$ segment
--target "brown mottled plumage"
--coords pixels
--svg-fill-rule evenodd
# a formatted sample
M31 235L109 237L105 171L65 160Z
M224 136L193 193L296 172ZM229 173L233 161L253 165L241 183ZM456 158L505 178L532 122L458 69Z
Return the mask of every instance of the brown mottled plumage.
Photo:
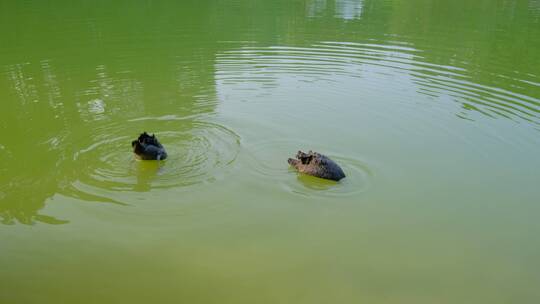
M288 163L302 173L326 179L337 181L344 179L345 175L342 169L336 163L326 156L318 153L310 151L307 153L300 151L297 152L296 159L289 158Z

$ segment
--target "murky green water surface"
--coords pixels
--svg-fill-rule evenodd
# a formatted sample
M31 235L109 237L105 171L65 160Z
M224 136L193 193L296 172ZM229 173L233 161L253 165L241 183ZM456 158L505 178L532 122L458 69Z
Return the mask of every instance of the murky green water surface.
M5 1L0 4L0 303L539 303L540 294L540 0L449 1L435 0L391 0L214 1ZM338 184L296 174L285 161L301 149L325 153L341 164L348 177ZM157 133L171 156L162 163L134 161L129 142L144 130Z

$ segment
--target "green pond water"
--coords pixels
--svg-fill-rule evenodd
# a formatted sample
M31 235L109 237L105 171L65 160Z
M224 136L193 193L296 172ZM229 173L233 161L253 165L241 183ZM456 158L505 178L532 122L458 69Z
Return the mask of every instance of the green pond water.
M91 1L1 1L0 5L0 304L15 303L540 303L540 284L540 2L536 0L335 0ZM341 165L348 177L337 184L295 173L286 163L299 149L323 152ZM135 161L130 144L143 131L155 132L170 154L162 163Z

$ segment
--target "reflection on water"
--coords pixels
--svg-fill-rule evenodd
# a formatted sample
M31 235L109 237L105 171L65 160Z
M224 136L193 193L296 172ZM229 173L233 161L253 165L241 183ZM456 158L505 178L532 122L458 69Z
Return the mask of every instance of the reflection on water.
M361 17L363 5L363 0L343 0L339 1L336 1L335 5L336 7L336 16L342 18L346 20L352 19L356 19Z
M135 175L137 180L133 190L139 192L149 192L152 188L152 184L158 176L160 174L162 174L162 165L157 161L136 161Z
M39 63L41 64L41 68L43 72L43 82L46 89L48 102L51 107L56 109L62 106L62 104L60 100L62 96L60 88L58 83L57 78L51 64L50 60L43 60Z
M54 182L49 182L45 179L33 178L35 179L13 176L8 176L11 180L8 184L4 184L0 191L0 223L8 225L12 225L18 223L29 225L35 224L37 222L56 225L69 223L70 221L39 213L39 210L45 207L45 200L53 196L55 192L51 191L39 190L45 188L54 188L56 186Z
M25 105L31 102L38 102L36 88L33 82L33 78L25 75L23 71L24 67L29 65L29 63L23 63L21 64L8 65L6 68L7 72L6 73L11 83L11 87L16 93L18 97L21 104Z
M298 176L297 180L307 188L312 189L316 191L326 192L330 190L334 187L339 186L339 183L311 176L303 174L298 174Z
M530 0L529 3L529 9L535 17L535 20L537 24L540 19L540 1L536 0Z
M317 17L332 16L346 20L356 19L360 18L362 14L363 4L363 0L337 0L333 1L329 0L310 0L306 2L306 13L307 17Z

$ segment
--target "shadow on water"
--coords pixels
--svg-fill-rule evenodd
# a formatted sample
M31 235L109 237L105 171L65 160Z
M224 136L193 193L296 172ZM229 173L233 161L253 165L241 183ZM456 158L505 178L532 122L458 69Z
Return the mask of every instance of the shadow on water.
M152 183L156 178L163 170L162 165L157 161L137 161L136 168L137 166L136 173L137 181L133 189L134 191L141 192L149 192L152 188Z
M214 1L202 3L151 2L147 1L87 2L78 5L63 3L55 10L42 8L49 3L12 1L0 4L0 35L5 46L0 52L0 96L5 116L0 122L0 221L5 224L41 222L60 225L69 221L42 214L46 200L58 193L66 193L83 201L127 204L112 193L125 191L146 192L156 187L185 186L172 181L189 173L192 181L208 180L215 165L203 166L210 161L219 165L235 160L240 138L232 131L210 122L217 105L216 81L245 82L241 69L266 68L260 80L247 73L251 80L276 84L273 72L318 75L325 79L340 73L360 77L362 72L349 67L382 67L377 73L408 76L416 85L417 91L443 104L447 99L461 106L457 116L471 121L480 116L513 120L538 126L540 113L538 64L540 57L539 4L534 1L426 1L324 0L288 1ZM164 143L190 154L191 171L166 171L174 166L169 159L162 169L153 163L133 165L129 149L129 141L144 129L164 134ZM306 177L299 177L299 181L310 188L327 188ZM216 147L224 157L202 153ZM239 58L248 60L244 66Z

